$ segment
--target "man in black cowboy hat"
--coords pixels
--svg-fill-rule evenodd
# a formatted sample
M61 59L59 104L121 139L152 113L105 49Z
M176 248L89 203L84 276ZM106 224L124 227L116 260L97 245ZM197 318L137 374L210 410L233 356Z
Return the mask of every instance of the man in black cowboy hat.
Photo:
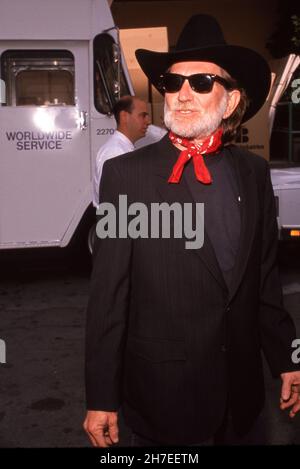
M101 187L101 200L117 206L119 194L125 194L130 202L141 202L149 208L153 203L184 204L204 203L204 245L198 249L187 249L183 238L108 237L100 240L93 272L87 322L86 367L87 415L84 425L93 445L106 447L118 441L118 410L122 404L127 424L132 428L136 445L198 444L213 438L219 443L259 443L254 429L264 404L264 390L261 351L265 354L273 375L282 379L281 408L289 408L291 418L300 410L300 367L292 362L292 342L295 337L294 325L282 305L282 297L276 262L277 232L275 206L268 166L263 159L229 143L239 125L254 115L264 103L270 86L270 71L264 59L254 51L241 47L227 45L217 22L210 16L196 15L185 26L174 52L162 53L140 50L136 53L139 63L150 80L165 96L165 123L170 131L161 141L126 156L109 161L104 166Z

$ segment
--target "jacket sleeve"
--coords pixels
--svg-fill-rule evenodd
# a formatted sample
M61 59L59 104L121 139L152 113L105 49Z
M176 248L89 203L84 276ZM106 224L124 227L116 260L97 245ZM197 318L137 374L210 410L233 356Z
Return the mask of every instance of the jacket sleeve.
M115 236L96 240L93 271L92 271L90 296L87 309L85 367L86 401L88 410L99 410L116 411L121 403L122 373L127 321L130 280L131 242L130 238L119 238ZM100 190L101 203L111 203L115 208L116 221L118 219L119 194L125 194L122 179L111 159L104 164ZM114 219L114 211L110 212Z
M290 316L284 309L281 284L277 265L278 233L275 201L268 164L266 163L264 186L263 215L263 233L261 259L260 312L260 327L262 347L273 376L277 377L283 372L299 370L300 367L292 362L292 355L293 349L291 345L296 336L296 332L294 324Z

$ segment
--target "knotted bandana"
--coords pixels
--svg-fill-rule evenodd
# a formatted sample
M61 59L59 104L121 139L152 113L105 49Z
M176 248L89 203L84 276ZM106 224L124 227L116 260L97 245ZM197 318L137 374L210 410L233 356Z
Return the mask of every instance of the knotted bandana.
M191 157L193 159L194 169L197 180L205 184L210 184L212 180L210 173L204 162L203 154L207 154L215 152L222 146L222 129L217 129L213 134L208 137L199 144L189 141L188 139L182 138L170 131L169 136L173 144L179 144L186 149L182 150L173 168L171 175L168 180L169 183L179 183L183 172L184 167Z

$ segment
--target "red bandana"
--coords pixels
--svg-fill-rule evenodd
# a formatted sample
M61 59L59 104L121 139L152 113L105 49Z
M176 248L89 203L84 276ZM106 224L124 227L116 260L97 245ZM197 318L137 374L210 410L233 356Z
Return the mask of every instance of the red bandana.
M186 139L180 137L170 131L169 136L173 144L177 143L186 148L186 149L181 152L173 168L172 173L168 180L169 183L177 183L180 181L184 167L191 157L193 158L194 169L197 180L205 184L210 184L212 180L210 173L206 166L202 155L215 152L219 149L222 144L222 129L217 129L214 133L199 144L196 144Z

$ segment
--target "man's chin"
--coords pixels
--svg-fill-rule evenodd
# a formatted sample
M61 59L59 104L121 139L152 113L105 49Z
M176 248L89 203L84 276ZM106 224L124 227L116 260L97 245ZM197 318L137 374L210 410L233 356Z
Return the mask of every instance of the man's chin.
M180 137L186 138L190 139L195 137L193 131L192 133L190 127L186 126L179 125L177 126L172 126L171 130L172 132Z
M179 118L173 118L172 121L167 119L165 120L165 124L167 128L173 132L175 134L183 138L189 138L187 139L195 138L194 133L191 129L195 126L195 121L190 118L184 116Z

